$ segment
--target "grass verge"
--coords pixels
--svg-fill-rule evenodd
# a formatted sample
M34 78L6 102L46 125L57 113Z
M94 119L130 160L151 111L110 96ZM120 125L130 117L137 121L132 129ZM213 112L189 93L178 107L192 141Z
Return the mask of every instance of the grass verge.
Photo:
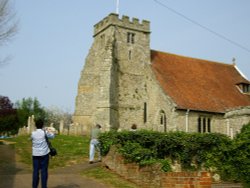
M107 185L109 185L113 188L139 188L136 185L124 179L123 179L118 175L112 172L104 167L97 167L95 168L89 169L85 171L82 172L82 175L86 177L93 178L98 181L103 183Z

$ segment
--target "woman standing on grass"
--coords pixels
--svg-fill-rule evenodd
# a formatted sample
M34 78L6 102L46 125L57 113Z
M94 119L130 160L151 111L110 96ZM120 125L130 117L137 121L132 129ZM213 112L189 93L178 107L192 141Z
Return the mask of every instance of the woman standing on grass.
M37 119L39 120L36 120L36 130L32 132L31 136L32 144L32 150L33 170L32 188L37 188L39 184L39 175L41 170L41 180L42 188L47 188L48 171L49 159L49 154L50 150L47 143L45 135L46 134L48 138L54 138L54 133L42 129L45 122L41 119Z

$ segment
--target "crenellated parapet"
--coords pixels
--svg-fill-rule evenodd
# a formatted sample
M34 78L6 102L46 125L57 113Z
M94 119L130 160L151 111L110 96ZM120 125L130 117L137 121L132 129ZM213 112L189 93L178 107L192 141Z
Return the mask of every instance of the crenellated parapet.
M136 18L132 18L132 21L130 20L128 16L122 16L122 18L120 19L118 14L112 13L106 17L95 25L94 26L94 36L95 36L102 31L111 26L116 26L121 27L127 29L144 32L146 33L150 33L150 22L146 20L142 20L142 22L138 21L140 20Z

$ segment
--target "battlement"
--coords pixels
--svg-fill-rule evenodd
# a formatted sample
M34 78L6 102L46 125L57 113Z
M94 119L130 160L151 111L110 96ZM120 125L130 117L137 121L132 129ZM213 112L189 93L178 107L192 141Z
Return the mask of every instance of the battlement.
M146 20L142 20L141 24L139 20L140 19L134 18L133 17L131 22L128 16L122 16L122 18L120 19L118 14L112 13L110 14L98 23L94 25L94 36L108 27L112 25L114 26L115 25L119 27L127 28L128 29L140 31L149 33L150 31L150 22Z

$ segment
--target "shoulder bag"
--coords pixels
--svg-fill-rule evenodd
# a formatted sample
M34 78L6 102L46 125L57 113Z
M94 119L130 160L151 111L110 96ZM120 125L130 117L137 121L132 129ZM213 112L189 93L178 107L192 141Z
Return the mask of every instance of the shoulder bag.
M44 129L45 137L46 141L48 146L50 150L50 153L48 153L52 156L53 156L57 155L57 151L52 145L50 141L49 141L45 131Z

